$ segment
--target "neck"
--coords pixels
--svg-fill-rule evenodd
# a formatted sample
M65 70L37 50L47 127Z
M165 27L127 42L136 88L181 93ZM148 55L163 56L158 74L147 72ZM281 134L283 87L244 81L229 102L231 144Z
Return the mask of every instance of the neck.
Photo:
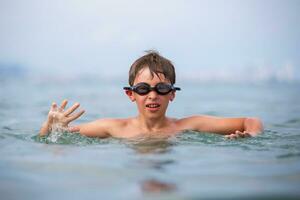
M149 132L153 132L158 131L167 126L168 120L169 119L165 116L164 115L160 117L156 118L145 118L144 116L140 115L137 118L138 121L141 128L146 131Z

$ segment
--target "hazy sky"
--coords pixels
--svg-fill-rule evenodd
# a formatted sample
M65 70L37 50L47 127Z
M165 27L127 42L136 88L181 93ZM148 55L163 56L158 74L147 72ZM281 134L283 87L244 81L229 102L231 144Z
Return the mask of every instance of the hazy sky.
M178 75L200 79L268 79L274 77L281 80L289 80L300 79L300 1L280 0L211 0L207 1L195 0L167 0L163 1L121 0L98 1L54 0L45 1L39 0L0 0L0 65L19 64L28 68L37 73L64 73L101 74L107 76L112 76L127 73L131 63L148 49L156 49L164 56L172 60L176 66Z

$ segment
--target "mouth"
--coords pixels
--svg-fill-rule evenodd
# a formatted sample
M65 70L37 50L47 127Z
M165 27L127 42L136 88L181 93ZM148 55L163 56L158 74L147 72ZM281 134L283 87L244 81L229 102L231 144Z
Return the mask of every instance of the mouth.
M160 105L161 104L155 103L148 103L150 104L146 104L146 108L151 111L155 111L159 109Z

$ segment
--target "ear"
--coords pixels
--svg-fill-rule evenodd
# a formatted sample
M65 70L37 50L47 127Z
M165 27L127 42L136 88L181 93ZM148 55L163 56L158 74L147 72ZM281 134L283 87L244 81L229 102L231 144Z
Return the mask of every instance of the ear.
M170 101L173 101L174 100L176 95L175 96L175 91L172 91L170 97Z
M125 92L126 94L133 103L135 100L135 98L132 91L130 90L126 90Z

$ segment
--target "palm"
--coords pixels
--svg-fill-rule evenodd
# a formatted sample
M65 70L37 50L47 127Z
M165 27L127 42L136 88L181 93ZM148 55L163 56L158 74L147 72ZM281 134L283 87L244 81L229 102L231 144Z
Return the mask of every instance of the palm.
M79 103L76 103L72 106L66 110L64 110L67 104L67 102L68 101L64 100L61 105L60 107L57 107L56 103L53 103L50 110L48 114L48 121L52 124L58 124L64 127L67 127L69 123L75 120L81 116L84 112L83 110L77 113L72 113L80 106Z

